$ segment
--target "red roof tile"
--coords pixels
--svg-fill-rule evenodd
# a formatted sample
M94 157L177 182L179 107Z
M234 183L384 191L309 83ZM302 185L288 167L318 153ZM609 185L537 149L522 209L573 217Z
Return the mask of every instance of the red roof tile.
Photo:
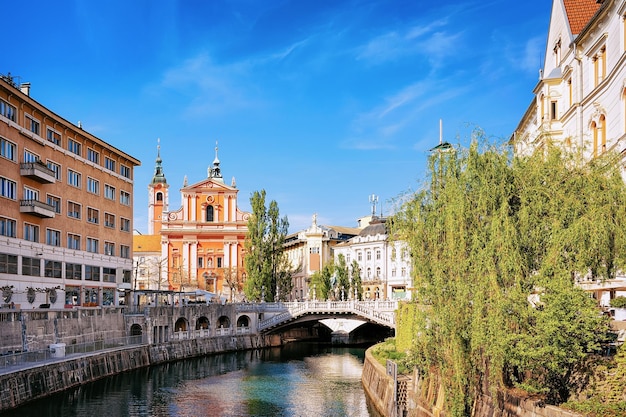
M594 15L601 5L595 0L563 0L572 35L578 35Z

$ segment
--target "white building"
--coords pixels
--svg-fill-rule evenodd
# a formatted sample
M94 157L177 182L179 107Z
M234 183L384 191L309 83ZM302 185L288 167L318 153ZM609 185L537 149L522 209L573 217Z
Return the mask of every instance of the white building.
M411 267L410 259L405 243L400 241L393 241L389 237L385 218L373 216L369 219L369 224L361 230L358 235L345 242L335 246L334 251L335 260L341 253L345 258L347 263L350 267L355 259L359 267L363 290L363 299L367 300L384 299L410 299L411 277L410 279ZM362 218L360 224L365 224Z
M518 155L528 155L542 148L549 142L572 152L580 152L587 161L609 150L624 155L626 149L626 0L553 0L544 64L537 84L533 91L535 96L510 140ZM597 297L604 306L620 291L626 290L626 276L605 283L581 282L582 287L596 292Z

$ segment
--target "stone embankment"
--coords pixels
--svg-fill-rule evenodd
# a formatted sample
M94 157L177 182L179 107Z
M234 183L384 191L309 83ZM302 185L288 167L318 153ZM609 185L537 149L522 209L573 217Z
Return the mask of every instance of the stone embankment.
M362 376L362 382L365 390L373 406L386 417L446 417L443 407L445 391L442 385L434 378L421 378L415 373L412 378L398 377L396 382L387 369L376 360L369 349L366 352ZM509 393L498 392L495 398L489 395L483 395L477 400L472 416L477 417L581 417L583 416L554 406L546 405L537 399L522 398Z
M17 407L27 402L69 389L77 386L120 373L140 368L167 362L210 354L267 347L280 344L280 339L255 335L236 335L207 338L173 341L156 345L141 345L114 349L73 357L68 357L51 362L11 371L0 375L0 411Z

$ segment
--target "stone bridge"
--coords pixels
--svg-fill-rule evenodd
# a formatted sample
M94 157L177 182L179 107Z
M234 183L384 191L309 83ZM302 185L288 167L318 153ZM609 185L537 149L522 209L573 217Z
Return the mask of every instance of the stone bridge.
M352 301L311 301L297 302L241 304L237 306L238 313L258 313L262 315L258 322L257 327L258 332L265 332L297 320L305 316L317 315L326 317L333 316L349 316L362 319L368 322L375 323L395 330L396 326L395 317L395 311L398 305L398 301Z

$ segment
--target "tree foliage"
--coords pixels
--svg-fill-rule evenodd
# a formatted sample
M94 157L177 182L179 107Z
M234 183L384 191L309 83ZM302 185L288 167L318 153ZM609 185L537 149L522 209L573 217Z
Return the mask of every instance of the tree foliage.
M248 221L248 231L245 243L246 254L244 259L247 276L244 286L244 292L248 300L257 301L279 301L292 291L292 272L291 267L283 248L283 244L288 231L289 224L286 216L281 219L277 202L272 200L267 208L265 203L266 195L265 190L253 192L250 200L252 209L252 214Z
M513 158L509 152L485 141L481 132L477 132L469 148L436 153L429 158L430 178L425 186L407 199L391 222L393 234L408 243L414 263L413 276L416 302L423 307L415 309L410 322L419 336L413 339L412 353L416 364L425 370L434 365L440 372L447 390L447 407L452 415L465 415L470 411L477 389L487 377L493 387L509 383L535 385L553 402L563 401L574 386L569 377L585 355L594 349L605 327L592 302L574 283L584 275L600 279L612 278L619 266L623 266L626 246L624 231L626 192L617 164L608 158L585 164L550 147L528 158Z

